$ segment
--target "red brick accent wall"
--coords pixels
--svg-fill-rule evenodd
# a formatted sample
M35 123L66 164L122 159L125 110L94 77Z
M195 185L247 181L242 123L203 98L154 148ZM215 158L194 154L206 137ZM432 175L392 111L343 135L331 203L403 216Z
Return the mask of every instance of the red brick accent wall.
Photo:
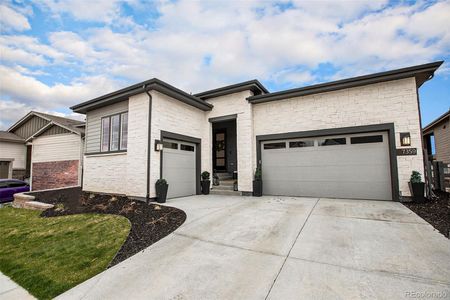
M39 190L57 188L69 186L74 186L78 185L78 174L79 160L68 160L66 161L40 162L32 164L32 190Z

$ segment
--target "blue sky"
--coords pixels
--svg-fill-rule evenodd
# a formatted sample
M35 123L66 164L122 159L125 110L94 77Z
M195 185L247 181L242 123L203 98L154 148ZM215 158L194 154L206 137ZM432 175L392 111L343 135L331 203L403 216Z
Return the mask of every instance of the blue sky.
M271 92L440 60L446 61L431 80L419 90L423 123L427 124L450 108L450 68L447 62L450 57L450 1L403 2L375 1L219 1L69 0L48 0L26 1L0 0L0 129L5 129L31 109L75 117L68 108L72 105L146 79L157 77L188 92L197 92L255 78L260 80Z

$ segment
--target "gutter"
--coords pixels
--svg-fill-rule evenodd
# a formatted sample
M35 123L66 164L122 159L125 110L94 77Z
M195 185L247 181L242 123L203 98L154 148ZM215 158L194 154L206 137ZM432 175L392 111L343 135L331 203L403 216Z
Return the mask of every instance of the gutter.
M151 148L151 126L152 106L152 97L147 86L144 83L143 88L143 89L148 96L149 98L149 102L148 123L148 134L147 155L147 167L146 194L146 203L148 203L150 198L150 181L149 183L150 177L150 168Z

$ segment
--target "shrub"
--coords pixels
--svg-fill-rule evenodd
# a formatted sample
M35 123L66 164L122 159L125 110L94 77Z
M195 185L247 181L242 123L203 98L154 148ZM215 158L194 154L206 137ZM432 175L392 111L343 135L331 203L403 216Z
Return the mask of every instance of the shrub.
M201 178L206 181L207 180L211 179L210 178L210 173L207 171L205 171L201 173Z
M261 180L262 178L262 172L261 167L257 167L257 168L254 175L255 180Z
M421 174L417 171L412 171L411 177L410 178L410 182L413 183L422 183L422 181Z
M168 182L164 179L159 179L156 181L156 185L166 185L167 183Z

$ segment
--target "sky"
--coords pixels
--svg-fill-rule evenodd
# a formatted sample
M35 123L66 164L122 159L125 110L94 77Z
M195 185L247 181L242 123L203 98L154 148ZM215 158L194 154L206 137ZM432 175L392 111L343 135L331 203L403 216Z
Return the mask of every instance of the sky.
M34 110L82 119L83 116L72 113L69 107L76 104L138 82L156 77L188 92L194 93L252 79L258 79L272 92L441 60L445 61L433 78L419 89L423 126L450 108L450 1L398 2L376 1L221 1L75 0L46 0L24 1L0 0L0 129L6 129L29 111Z

